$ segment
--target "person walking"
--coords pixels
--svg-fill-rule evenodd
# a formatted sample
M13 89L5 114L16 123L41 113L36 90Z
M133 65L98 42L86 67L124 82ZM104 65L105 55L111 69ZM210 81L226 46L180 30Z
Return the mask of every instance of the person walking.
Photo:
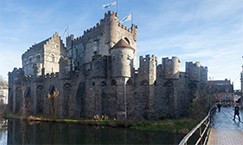
M235 116L237 115L239 119L240 122L239 109L239 108L237 104L235 104L235 106L233 110L234 110L234 119L232 120L235 120Z
M217 105L218 109L218 112L220 112L221 105L220 101Z

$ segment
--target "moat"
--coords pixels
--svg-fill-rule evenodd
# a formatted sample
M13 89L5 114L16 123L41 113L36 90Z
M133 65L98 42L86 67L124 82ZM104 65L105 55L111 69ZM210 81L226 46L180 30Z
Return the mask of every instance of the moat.
M183 134L166 132L158 131L144 131L125 128L116 128L101 126L93 126L81 125L73 123L62 123L40 122L30 122L18 120L8 120L0 119L0 145L11 144L178 144L183 137Z

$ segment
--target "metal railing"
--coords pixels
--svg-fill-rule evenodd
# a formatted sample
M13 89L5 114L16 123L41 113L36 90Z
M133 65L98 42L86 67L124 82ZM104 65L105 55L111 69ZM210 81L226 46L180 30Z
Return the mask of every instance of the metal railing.
M198 130L199 130L199 137L196 143L194 144L197 145L200 143L202 145L202 144L205 145L208 139L209 133L210 129L209 131L211 120L212 115L215 111L216 109L215 105L214 107L212 107L209 111L207 116L194 128L183 138L179 144L180 145L187 145L187 143L190 137ZM202 125L206 126L205 127L202 133ZM204 141L202 140L204 137Z

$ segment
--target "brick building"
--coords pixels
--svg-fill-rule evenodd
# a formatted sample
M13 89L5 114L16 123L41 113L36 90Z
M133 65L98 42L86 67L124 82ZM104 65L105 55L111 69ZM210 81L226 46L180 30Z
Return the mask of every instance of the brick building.
M212 87L214 89L213 94L214 99L218 102L220 102L224 104L229 104L227 103L233 104L234 102L234 89L233 84L231 84L230 80L224 79L226 80L212 80L208 81L208 85Z

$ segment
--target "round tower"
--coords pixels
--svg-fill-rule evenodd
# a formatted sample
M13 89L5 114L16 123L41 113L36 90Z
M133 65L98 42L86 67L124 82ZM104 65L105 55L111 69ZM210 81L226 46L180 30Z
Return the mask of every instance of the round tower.
M119 20L118 18L118 14L115 12L113 10L112 14L111 11L109 11L105 13L105 17L104 19L106 24L105 28L107 33L107 37L109 42L108 43L110 44L110 48L114 46L117 41L118 35L117 31L118 27Z
M111 55L112 73L112 77L131 77L131 71L133 67L133 61L135 49L128 44L124 39L122 39L117 43L109 50Z
M164 79L168 80L171 79L179 79L179 64L180 62L178 57L172 57L172 59L168 59L168 57L164 58L162 58L162 62L163 64L162 66L164 74Z
M187 72L189 76L189 80L192 81L200 81L200 70L201 66L200 62L193 63L191 62L186 62L186 72Z

